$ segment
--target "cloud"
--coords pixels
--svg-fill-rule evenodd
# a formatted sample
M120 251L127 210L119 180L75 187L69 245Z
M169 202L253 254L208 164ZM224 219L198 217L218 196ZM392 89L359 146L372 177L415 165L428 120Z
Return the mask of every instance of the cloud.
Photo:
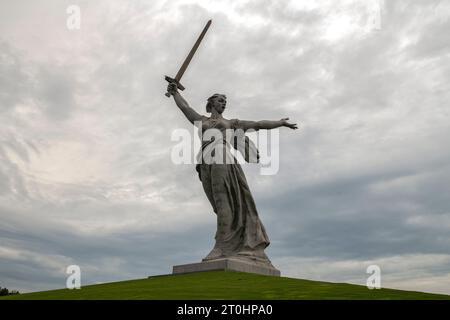
M354 283L354 284L365 285L369 275L366 271L369 266L376 265L380 267L381 274L381 286L384 288L403 288L404 290L423 291L429 291L448 294L448 279L450 275L448 271L450 255L446 254L418 254L416 255L400 255L369 260L359 259L334 260L325 258L310 258L286 257L278 260L279 265L282 266L286 276L324 281Z
M49 1L37 4L0 2L0 104L0 202L0 279L3 286L24 291L64 287L67 264L80 264L85 284L169 273L171 265L199 261L212 247L216 221L193 166L176 166L170 162L172 129L191 127L170 99L165 98L164 74L174 75L205 22L212 17L213 24L182 80L187 89L182 93L194 108L203 114L206 98L216 91L228 94L228 118L253 119L277 119L287 116L301 125L299 132L280 130L280 172L274 176L260 176L256 167L244 166L261 217L272 243L267 252L283 273L291 276L365 284L367 263L380 264L387 287L450 293L447 278L449 235L449 151L447 147L449 84L447 25L450 7L445 2L396 2L356 1L285 2L267 1L228 2L172 1L114 3L81 1L81 30L69 31L65 23L67 2Z

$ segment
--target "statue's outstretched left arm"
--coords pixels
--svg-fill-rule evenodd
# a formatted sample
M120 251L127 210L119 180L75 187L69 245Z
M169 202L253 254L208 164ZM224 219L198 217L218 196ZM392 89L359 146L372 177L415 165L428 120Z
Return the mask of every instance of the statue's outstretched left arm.
M284 118L280 120L267 120L255 121L241 120L239 121L239 125L245 130L254 129L252 130L268 129L268 130L277 128L282 127L287 127L293 129L298 129L298 127L296 123L290 123L288 122L289 118Z

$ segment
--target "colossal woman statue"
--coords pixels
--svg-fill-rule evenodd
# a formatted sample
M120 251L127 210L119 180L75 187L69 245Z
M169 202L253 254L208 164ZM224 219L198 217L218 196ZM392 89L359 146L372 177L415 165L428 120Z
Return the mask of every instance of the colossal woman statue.
M230 163L214 163L203 161L196 167L205 192L217 217L217 229L215 237L215 245L212 250L202 261L208 261L225 258L230 258L274 268L264 252L264 250L270 243L264 227L260 219L251 193L241 166L237 161ZM176 84L172 83L168 85L168 91L174 98L175 103L191 123L200 122L202 132L213 128L223 132L228 129L248 131L246 130L274 129L282 126L297 130L297 125L288 122L288 118L275 121L247 121L235 119L227 119L222 116L226 106L226 96L221 94L215 94L207 100L206 111L212 115L208 117L201 115L191 108L187 102L178 91ZM226 140L215 141L223 144L224 149L232 147ZM201 153L212 141L203 141Z

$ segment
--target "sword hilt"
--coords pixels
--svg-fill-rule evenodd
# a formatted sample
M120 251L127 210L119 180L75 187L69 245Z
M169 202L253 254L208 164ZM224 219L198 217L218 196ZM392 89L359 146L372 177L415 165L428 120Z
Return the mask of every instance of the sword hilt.
M177 80L168 76L165 76L165 80L169 82L170 83L174 83L176 84L178 89L183 90L181 91L185 90L185 87ZM172 95L168 92L165 93L166 97L170 97Z

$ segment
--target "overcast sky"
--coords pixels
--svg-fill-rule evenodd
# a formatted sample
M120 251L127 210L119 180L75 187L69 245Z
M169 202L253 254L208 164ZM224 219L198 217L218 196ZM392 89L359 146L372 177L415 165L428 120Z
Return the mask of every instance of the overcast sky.
M450 294L450 182L449 113L450 87L450 3L446 1L273 1L120 1L0 0L0 286L25 292L65 287L67 265L78 264L82 272L82 285L170 273L173 265L200 261L214 245L215 217L192 165L174 165L170 159L173 129L191 127L172 101L166 98L164 75L174 75L208 18L214 21L183 79L185 97L198 112L205 114L205 99L217 91L228 96L226 117L244 119L278 119L288 116L301 127L297 132L285 128L280 131L280 169L277 175L261 176L256 166L244 166L261 218L271 240L268 255L284 276L339 282L366 284L366 268L373 263L381 266L382 286ZM81 10L81 29L71 31L66 26L68 5L77 4Z

